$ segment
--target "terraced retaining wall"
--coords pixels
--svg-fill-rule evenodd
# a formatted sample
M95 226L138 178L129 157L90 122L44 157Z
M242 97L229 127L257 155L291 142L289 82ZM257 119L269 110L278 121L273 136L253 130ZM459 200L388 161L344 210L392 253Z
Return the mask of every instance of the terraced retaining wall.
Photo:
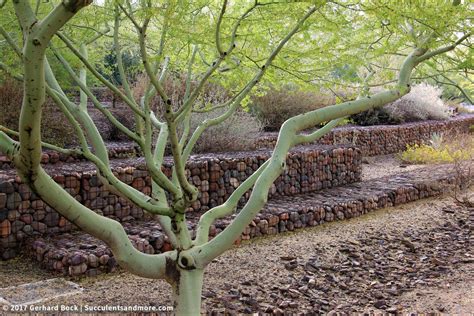
M434 121L434 120L402 124L400 125L358 126L340 127L334 129L322 138L316 141L316 143L323 144L351 144L360 148L364 156L372 156L396 153L405 150L407 145L419 144L430 139L434 133L442 133L446 136L469 132L469 127L474 124L474 114L465 114L441 121ZM257 144L257 148L273 148L276 143L278 133L267 133L260 138Z
M295 149L288 155L286 171L273 183L269 196L298 194L360 181L362 155L357 148L349 146L339 147L319 145ZM15 174L14 169L0 172L0 256L4 259L14 257L16 249L26 237L34 235L63 233L73 230L72 224L37 197ZM240 184L271 156L268 149L259 151L228 154L195 156L188 162L186 171L189 179L200 191L198 200L193 203L190 211L203 211L223 203ZM92 165L86 162L45 165L45 169L53 178L58 183L80 202L99 213L123 222L127 222L145 218L144 212L124 199L108 192L98 179ZM141 158L123 159L114 161L112 169L122 181L149 195L151 191L151 181ZM171 172L171 164L168 160L165 164L164 172L169 176ZM241 203L246 201L250 192L241 198Z
M310 227L337 220L356 217L375 210L445 193L456 186L462 186L466 179L462 179L459 173L453 172L452 166L432 166L426 168L348 185L343 187L336 187L306 194L287 197L283 196L272 199L243 232L240 239L249 239L260 236L280 233L306 227ZM117 264L109 247L103 242L85 233L77 231L72 233L40 238L29 243L28 248L36 259L47 269L74 276L83 275L93 276L103 272L113 271ZM171 247L158 224L151 221L135 221L124 223L124 228L133 244L139 251L150 254L168 251ZM216 221L210 230L210 236L215 236L228 226L233 216ZM199 216L191 216L189 222L190 228L194 230Z

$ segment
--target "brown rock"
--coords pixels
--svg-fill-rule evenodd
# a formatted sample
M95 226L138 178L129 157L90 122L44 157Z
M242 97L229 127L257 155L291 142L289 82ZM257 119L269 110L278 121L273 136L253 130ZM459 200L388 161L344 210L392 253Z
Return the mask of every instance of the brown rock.
M5 220L1 222L0 223L0 237L6 237L10 235L11 233L11 224L9 220Z

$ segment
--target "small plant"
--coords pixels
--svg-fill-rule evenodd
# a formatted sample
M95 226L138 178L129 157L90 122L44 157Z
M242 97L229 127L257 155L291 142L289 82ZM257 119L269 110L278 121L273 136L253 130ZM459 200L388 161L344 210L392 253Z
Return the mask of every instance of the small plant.
M434 149L439 150L441 147L443 143L443 134L441 133L433 133L430 140L429 141L430 144Z
M351 116L350 119L357 125L363 126L382 125L395 125L401 123L402 121L399 117L394 117L384 108L375 108Z

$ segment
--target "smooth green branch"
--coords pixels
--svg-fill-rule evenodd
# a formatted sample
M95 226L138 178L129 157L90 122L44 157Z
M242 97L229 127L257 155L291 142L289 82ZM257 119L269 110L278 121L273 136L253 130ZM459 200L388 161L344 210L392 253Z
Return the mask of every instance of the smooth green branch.
M296 135L294 138L292 146L300 145L300 144L313 142L330 132L333 128L337 127L339 123L340 123L347 117L343 117L332 120L322 127L315 131L309 134L305 135Z
M216 46L217 50L219 55L223 55L225 53L222 47L221 41L220 37L221 39L220 31L221 33L221 26L224 15L226 10L227 4L227 0L223 0L223 3L221 9L216 26L215 36Z
M195 200L198 194L197 189L188 182L184 170L184 163L181 156L181 149L179 145L179 141L177 135L177 130L172 107L171 101L165 92L161 84L157 79L153 70L148 60L148 56L145 43L145 37L149 21L149 17L145 21L143 26L137 29L139 36L140 50L144 67L147 74L151 82L155 89L160 95L165 105L165 118L167 122L169 131L169 136L174 163L174 167L179 181L180 186L184 191L186 199L189 201ZM181 194L175 194L173 191L174 198L174 202L180 204L179 206L176 205L180 212L184 212L185 205L183 203ZM145 116L145 124L149 126L150 125L150 114L145 107L146 115ZM145 156L148 165L152 162L152 158L150 154L145 151ZM148 104L145 101L145 106ZM153 165L148 167L153 168Z
M130 99L124 94L114 85L102 76L89 62L86 57L82 55L79 50L75 48L73 44L68 40L66 36L59 32L57 32L57 36L64 42L69 49L86 67L94 76L114 93L128 105L132 110L136 114L143 117L144 115L140 108L136 106L136 102Z
M115 52L117 61L117 65L121 82L127 96L131 101L135 102L133 94L125 72L123 61L123 56L119 38L120 24L120 14L117 6L115 6L114 30L113 36ZM137 107L139 106L136 104L134 105Z
M215 220L222 218L231 214L236 208L240 199L248 190L252 188L256 181L263 171L268 165L269 161L268 160L263 164L249 177L242 183L239 186L230 196L224 204L218 206L211 209L202 215L199 221L197 228L196 238L194 242L195 245L202 245L208 241L210 227Z
M89 209L81 204L56 183L40 167L37 179L32 183L32 187L47 204L60 213L82 230L106 242L110 247L119 265L134 274L143 277L157 279L163 279L167 278L166 271L167 258L175 260L177 256L176 251L171 251L164 254L154 255L150 255L142 253L133 246L122 226L116 221L98 214Z
M47 87L48 92L74 128L79 139L82 149L82 155L96 166L100 174L100 176L105 178L108 184L118 191L124 197L136 205L153 214L157 214L169 216L173 216L174 212L168 207L163 207L160 203L155 201L141 192L126 184L119 180L103 161L89 150L86 138L79 124L72 113L65 104L69 102L66 98L59 93ZM81 110L77 108L73 111L77 112Z
M80 156L82 155L82 151L78 149L66 149L46 142L42 142L41 145L44 148L50 149L60 153L63 154L73 156ZM0 126L0 131L12 136L19 137L19 133L16 131L10 129L1 125Z
M0 152L4 153L8 158L12 159L18 154L19 150L19 143L10 138L4 131L0 130Z
M21 50L18 46L5 29L1 26L0 27L0 33L5 39L9 45L20 59L23 57Z
M188 159L198 139L207 128L221 123L231 116L236 110L244 98L248 95L255 85L259 82L278 54L290 39L294 36L304 23L317 9L317 7L312 7L283 39L279 43L266 60L265 64L260 69L249 82L232 100L230 108L223 114L215 118L206 120L198 126L191 137L183 152L183 159Z
M86 85L81 78L77 76L73 70L70 65L54 47L51 47L51 50L61 63L66 71L73 80L80 88L83 93L91 100L93 105L97 109L117 128L131 139L140 144L141 141L139 137L119 121L115 117L112 113L101 104Z
M237 36L237 32L243 20L247 18L258 5L256 0L254 4L242 14L236 22L233 27L232 33L229 45L226 51L222 52L214 62L210 65L208 69L200 80L196 87L191 94L187 100L186 98L182 107L176 112L176 116L178 119L178 121L182 120L184 115L192 106L200 94L205 84L211 76L219 67L223 61L231 55L236 46L235 42Z
M445 53L454 49L460 44L471 36L471 35L472 34L468 33L459 38L456 42L451 45L443 47L440 48L433 51L428 52L421 56L418 60L418 62L421 62L428 59L441 54Z
M46 91L52 98L58 102L49 92L53 91L59 94L63 104L80 123L85 130L88 137L97 156L107 165L109 164L108 153L107 149L100 134L91 118L87 112L87 107L80 106L78 107L70 101L60 86L55 76L47 58L45 57L44 67L45 69Z
M410 77L413 70L418 64L418 58L426 53L427 49L415 49L403 62L399 76L399 82L396 89L378 93L372 96L365 97L352 101L330 106L293 117L286 121L281 128L276 145L268 165L256 181L249 199L235 219L217 236L212 240L202 245L195 247L188 251L186 255L193 258L193 262L197 268L204 267L219 255L232 246L233 242L238 238L243 230L253 219L266 203L271 185L284 169L286 164L286 155L295 142L296 136L301 140L301 135L298 136L299 132L324 122L332 121L329 126L334 124L334 120L395 101L410 91ZM311 141L316 137L320 137L322 133L310 135Z
M14 72L11 68L2 62L0 62L0 69L7 73L10 76L16 80L23 82L23 76L14 73Z
M69 1L57 6L41 21L37 22L35 17L28 2L19 0L13 3L15 11L23 28L24 34L24 46L23 53L25 62L23 71L24 75L24 95L19 125L20 153L15 162L20 174L23 176L27 183L33 181L41 160L41 133L40 128L41 114L41 110L45 100L45 91L44 66L45 50L52 37L64 24L72 18L77 10L91 3L87 1ZM26 24L29 21L38 23Z

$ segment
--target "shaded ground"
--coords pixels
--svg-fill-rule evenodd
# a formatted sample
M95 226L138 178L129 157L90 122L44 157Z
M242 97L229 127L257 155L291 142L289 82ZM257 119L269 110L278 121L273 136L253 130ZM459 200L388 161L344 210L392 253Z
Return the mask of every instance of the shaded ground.
M254 240L230 251L223 257L212 263L207 271L204 292L204 306L208 311L249 313L254 311L273 312L321 311L360 312L374 310L406 312L422 312L467 313L474 312L474 260L471 242L474 210L456 205L450 197L425 200L390 209L378 211L355 219L337 222L291 233ZM169 287L165 282L142 279L123 272L78 280L85 292L73 296L52 300L49 304L118 304L163 305L170 304ZM0 277L2 287L51 277L23 258L0 263Z

